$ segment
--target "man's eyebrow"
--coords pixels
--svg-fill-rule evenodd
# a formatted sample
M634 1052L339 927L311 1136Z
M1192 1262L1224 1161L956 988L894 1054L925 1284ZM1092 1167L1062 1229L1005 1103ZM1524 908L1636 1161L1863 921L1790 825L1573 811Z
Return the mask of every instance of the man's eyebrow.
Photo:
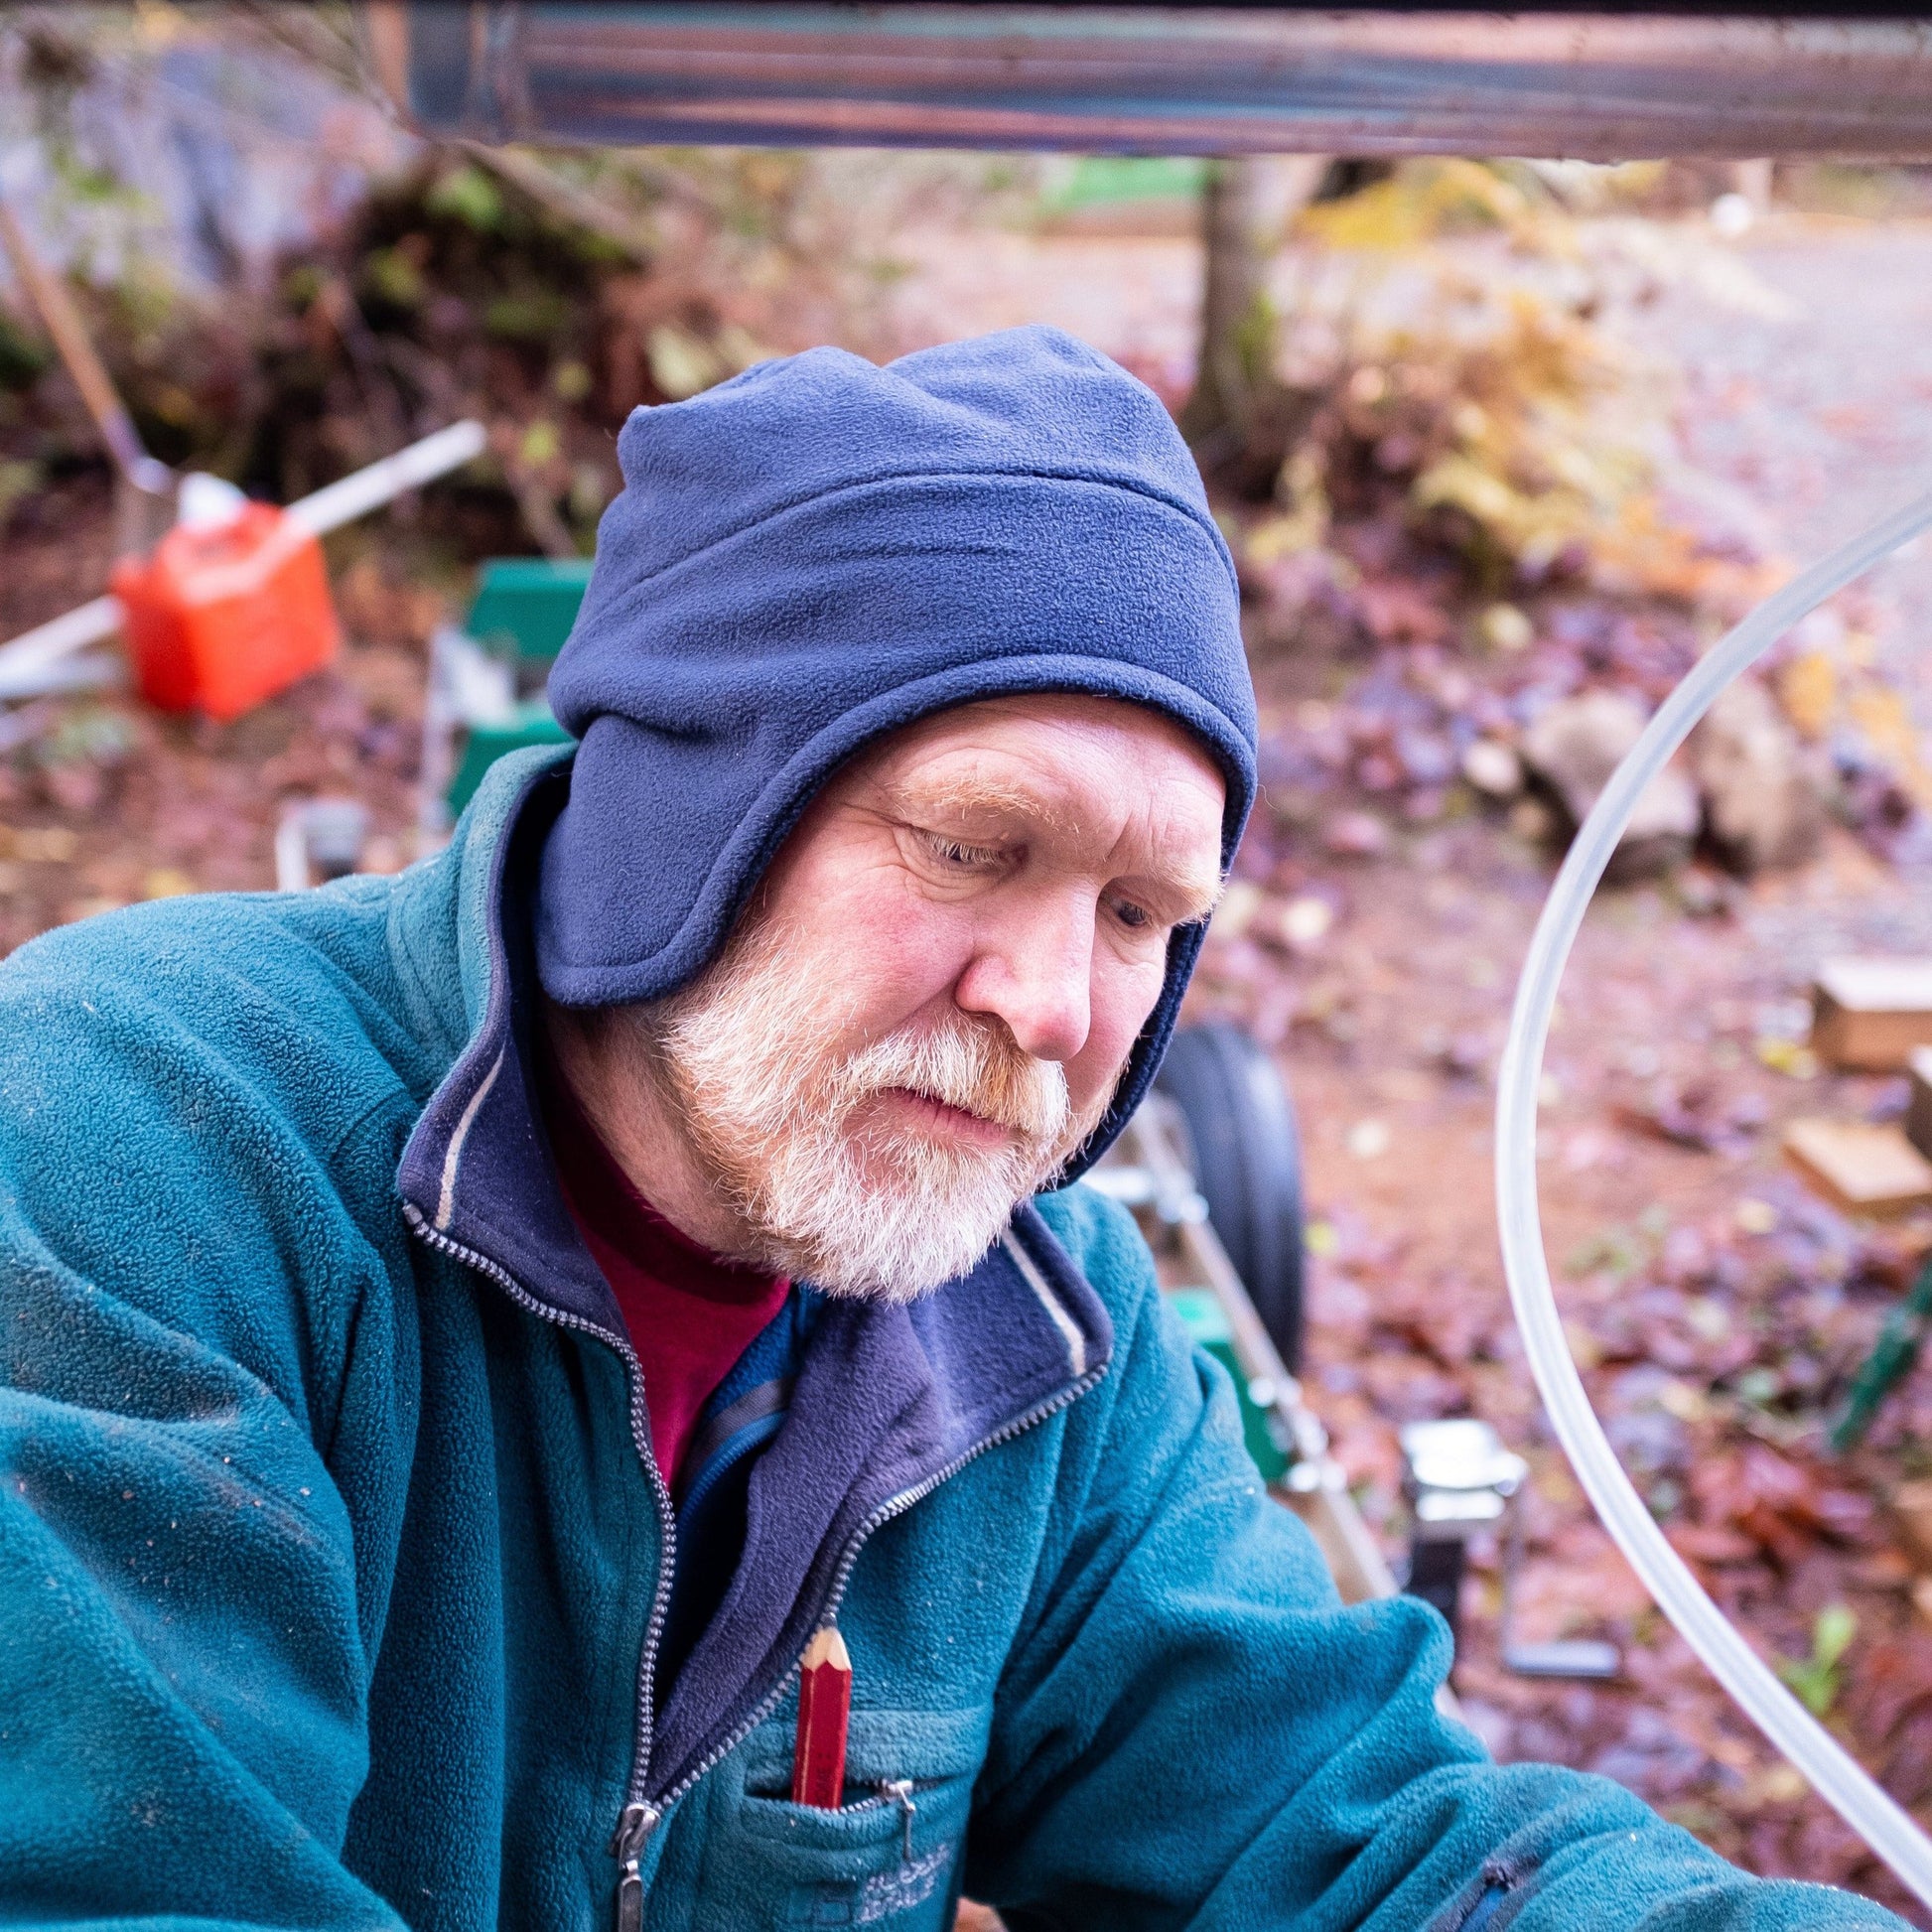
M1202 885L1197 875L1174 877L1165 882L1183 903L1176 922L1186 924L1206 921L1218 903L1224 890L1224 882L1217 877L1211 884Z
M934 812L967 815L978 813L1025 817L1049 823L1054 815L1044 800L1028 788L992 777L970 774L912 785L889 782L884 788L886 799L895 810L914 819Z

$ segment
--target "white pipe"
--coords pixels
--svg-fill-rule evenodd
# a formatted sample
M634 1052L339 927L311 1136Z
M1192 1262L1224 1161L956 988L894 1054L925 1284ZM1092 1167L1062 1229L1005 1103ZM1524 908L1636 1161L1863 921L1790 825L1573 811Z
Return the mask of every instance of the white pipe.
M42 687L37 681L60 659L112 635L119 628L123 616L120 600L106 594L25 632L0 648L0 693L11 696L36 694Z
M288 505L285 513L298 528L320 536L468 462L483 451L487 438L482 423L467 418ZM123 612L119 599L107 594L0 644L0 698L33 694L44 687L34 681L64 657L111 635L121 626Z
M125 682L128 665L118 653L106 651L87 654L69 654L53 664L42 667L29 676L12 673L0 678L0 702L101 689Z
M467 418L288 505L285 514L297 527L319 536L353 520L408 490L465 464L483 452L487 439L483 424Z
M1718 1680L1770 1739L1920 1899L1932 1906L1932 1841L1792 1697L1708 1596L1666 1539L1624 1473L1593 1413L1563 1334L1542 1238L1537 1193L1537 1092L1562 972L1594 890L1644 790L1720 693L1807 614L1932 524L1932 494L1906 506L1818 563L1761 605L1713 648L1669 696L1615 771L1573 842L1538 923L1522 974L1498 1077L1496 1193L1504 1264L1517 1321L1549 1418L1598 1515L1653 1596Z

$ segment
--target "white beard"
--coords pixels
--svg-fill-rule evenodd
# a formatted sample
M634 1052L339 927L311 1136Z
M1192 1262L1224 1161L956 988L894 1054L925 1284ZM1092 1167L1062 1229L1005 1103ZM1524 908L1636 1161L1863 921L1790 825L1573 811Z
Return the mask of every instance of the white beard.
M1051 1180L1105 1113L1112 1091L1075 1114L1060 1065L1023 1053L1002 1024L954 1012L939 1030L893 1034L839 1059L823 1044L851 1024L836 993L775 927L742 931L697 981L636 1014L700 1156L747 1228L747 1258L841 1297L907 1303L974 1267L1004 1230L1016 1206ZM918 1132L853 1121L865 1101L892 1089L907 1089L999 1122L1011 1131L1007 1145L994 1151L964 1148Z

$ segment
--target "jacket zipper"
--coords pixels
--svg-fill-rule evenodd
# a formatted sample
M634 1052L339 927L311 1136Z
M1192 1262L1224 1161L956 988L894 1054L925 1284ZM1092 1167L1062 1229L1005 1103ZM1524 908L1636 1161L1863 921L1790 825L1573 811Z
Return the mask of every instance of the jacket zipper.
M543 1305L493 1260L433 1228L413 1202L403 1201L403 1212L413 1232L429 1246L480 1271L505 1292L519 1306L540 1318L596 1336L616 1348L626 1368L632 1441L649 1482L659 1519L662 1545L639 1670L635 1742L626 1798L610 1851L620 1862L619 1932L639 1932L643 1890L637 1866L642 1849L662 1812L642 1800L655 1726L651 1691L656 1655L668 1611L669 1582L674 1572L676 1549L675 1514L651 1448L641 1365L628 1340L593 1322Z
M659 1511L664 1543L643 1652L638 1695L638 1739L628 1791L610 1849L621 1864L616 1932L641 1932L644 1887L639 1872L642 1852L664 1815L777 1707L798 1667L794 1661L751 1715L672 1789L653 1801L643 1797L654 1720L649 1689L668 1604L667 1586L675 1559L675 1521L668 1494L650 1449L641 1366L629 1342L603 1327L540 1303L493 1260L432 1228L413 1202L403 1201L404 1218L426 1244L481 1271L536 1316L594 1335L616 1347L628 1368L632 1439L647 1473ZM834 1623L859 1555L875 1531L917 1504L983 1453L1017 1437L1074 1402L1105 1378L1105 1361L976 1444L918 1483L882 1503L858 1526L842 1552L819 1624Z
M981 1454L1027 1431L1072 1403L1103 1379L1108 1365L1104 1361L1071 1384L981 1441L933 1474L877 1507L854 1532L842 1554L819 1625L835 1622L853 1569L865 1543L880 1528L919 1502ZM626 1807L625 1818L638 1813L636 1829L639 1850L666 1812L732 1751L778 1706L799 1667L795 1661L749 1716L673 1788L653 1802ZM619 1932L635 1932L640 1920L625 1920L620 1911ZM886 1802L883 1796L861 1802L867 1806Z

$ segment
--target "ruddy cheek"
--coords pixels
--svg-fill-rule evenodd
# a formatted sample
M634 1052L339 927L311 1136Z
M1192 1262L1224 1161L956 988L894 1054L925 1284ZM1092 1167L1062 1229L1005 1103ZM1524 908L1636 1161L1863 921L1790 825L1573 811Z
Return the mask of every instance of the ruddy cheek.
M955 910L900 902L847 910L823 968L839 979L846 999L860 1011L867 1035L876 1037L909 1022L934 1002L948 998L973 958L971 922Z
M1155 974L1137 973L1095 986L1092 1027L1085 1048L1067 1068L1070 1095L1076 1108L1083 1107L1117 1079L1146 1021L1158 1003L1165 978L1165 972Z

